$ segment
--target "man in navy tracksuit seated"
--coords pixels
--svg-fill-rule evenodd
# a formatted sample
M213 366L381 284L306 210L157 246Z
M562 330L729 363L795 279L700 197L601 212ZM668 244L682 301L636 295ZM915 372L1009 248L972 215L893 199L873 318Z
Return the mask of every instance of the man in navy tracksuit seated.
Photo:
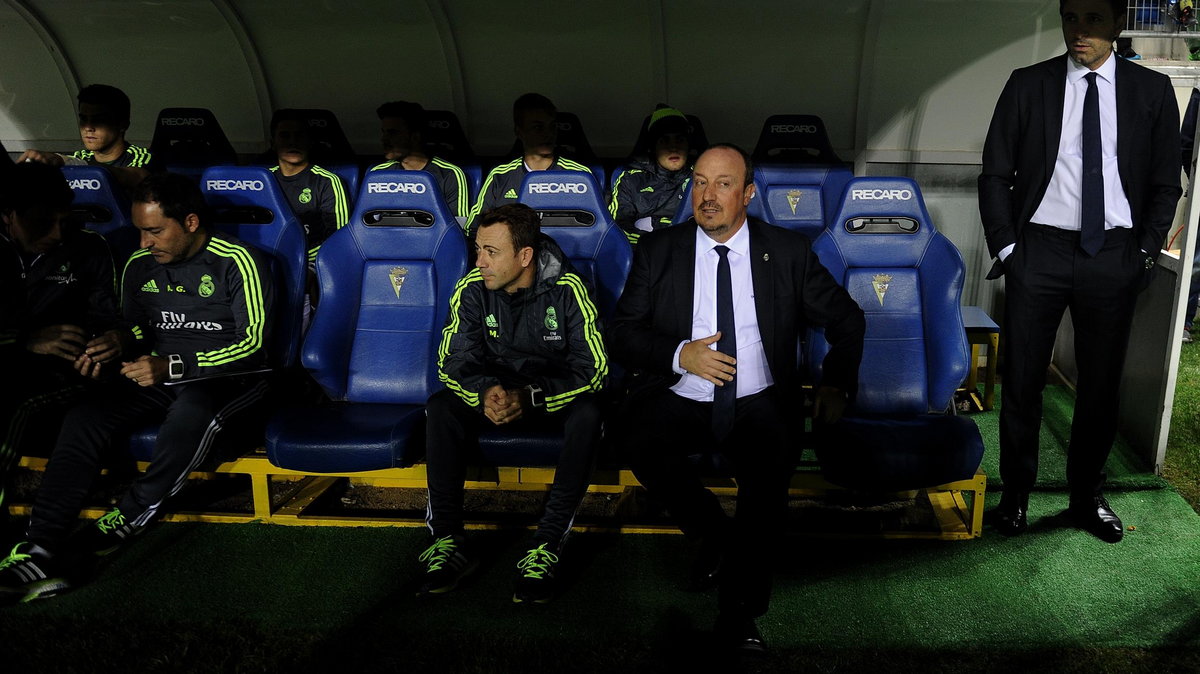
M427 475L429 491L428 525L435 540L420 557L426 571L417 596L448 592L477 567L479 561L463 535L464 474L470 453L477 448L478 431L487 427L561 430L564 439L547 505L525 557L518 563L514 602L547 603L555 593L562 545L588 486L601 427L601 413L594 394L601 390L608 371L606 352L597 321L597 310L585 284L552 239L540 233L538 214L524 204L509 204L482 214L475 243L477 266L456 285L438 354L439 374L447 388L431 396L427 408Z
M207 209L198 187L190 179L173 173L147 177L133 192L132 219L141 234L141 248L125 262L122 283L122 306L127 327L120 340L120 358L109 368L88 368L86 353L80 371L111 377L93 397L67 414L35 499L26 535L0 563L0 602L24 601L52 596L71 588L78 563L112 552L141 532L159 513L164 500L180 491L190 473L204 461L224 430L261 399L267 386L260 372L267 367L266 341L272 303L269 266L257 251L229 236L209 229L205 223ZM112 439L139 426L161 421L150 465L119 500L116 507L72 537L72 531Z

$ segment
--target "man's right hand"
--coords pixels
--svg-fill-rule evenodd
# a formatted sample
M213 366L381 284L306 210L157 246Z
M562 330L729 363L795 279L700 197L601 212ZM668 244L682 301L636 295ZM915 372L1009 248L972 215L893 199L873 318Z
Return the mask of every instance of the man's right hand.
M38 151L39 150L25 150L17 160L17 164L28 161L43 163L56 167L62 167L65 162L64 158L60 155L55 153Z
M55 356L73 361L84 351L87 343L87 334L83 329L77 326L64 324L46 326L32 333L26 341L26 349L34 353Z
M718 330L716 334L705 338L691 341L683 345L679 355L679 366L688 372L701 377L717 386L722 386L727 382L732 381L736 370L736 357L709 348L720 340L721 334Z

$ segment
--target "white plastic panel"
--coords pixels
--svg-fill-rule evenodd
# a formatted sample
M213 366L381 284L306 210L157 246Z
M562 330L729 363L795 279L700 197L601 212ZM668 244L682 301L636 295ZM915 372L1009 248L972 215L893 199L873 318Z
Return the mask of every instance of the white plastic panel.
M123 0L92 0L61 2L39 2L36 7L63 42L66 54L78 72L81 84L104 83L120 87L129 95L132 105L132 118L128 136L133 142L150 143L154 122L160 108L178 106L210 107L237 149L245 151L250 140L258 147L262 133L261 115L244 57L228 25L212 3L205 0L177 0L135 3ZM66 112L73 117L74 101L69 103Z
M75 119L75 103L72 94L42 40L23 17L5 3L0 3L0 64L4 64L0 69L0 139L8 150L13 151L37 145L29 141L36 139L49 149L65 149L77 145L79 136Z

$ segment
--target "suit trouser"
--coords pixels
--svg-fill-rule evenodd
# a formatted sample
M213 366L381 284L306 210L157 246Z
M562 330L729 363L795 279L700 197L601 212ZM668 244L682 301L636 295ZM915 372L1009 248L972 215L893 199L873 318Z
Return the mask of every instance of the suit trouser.
M224 377L171 386L140 387L126 380L114 381L99 395L71 410L66 417L36 496L28 530L28 539L51 550L61 547L72 527L115 437L147 424L162 421L148 469L138 477L117 504L122 514L131 526L142 526L151 521L166 498L180 492L189 474L204 461L232 418L253 407L265 394L267 382L253 375Z
M1105 479L1103 468L1116 435L1120 382L1136 297L1145 273L1144 258L1130 229L1109 230L1103 248L1092 258L1079 249L1079 234L1032 223L1022 228L1020 240L1004 266L1006 271L1003 388L1000 418L1000 473L1006 489L1029 491L1035 484L1038 467L1039 433L1042 415L1042 396L1057 330L1064 310L1071 310L1078 377L1076 399L1068 450L1067 478L1072 497L1088 497L1100 493Z
M696 463L690 456L717 449L731 462L738 489L734 524L726 539L725 565L720 576L719 610L754 617L765 614L768 609L775 553L786 511L787 491L793 469L787 464L786 443L804 429L787 425L789 413L774 388L736 400L734 426L726 440L716 444L711 431L712 404L686 399L666 389L651 394L637 405L632 425L634 445L633 466L635 475L650 493L664 503L683 531L690 536L723 536L726 518L716 496L704 486Z
M514 432L552 430L561 431L564 439L555 472L554 481L534 538L556 548L561 546L570 530L575 514L588 488L601 432L601 410L593 395L578 395L563 409L548 414L540 410L525 410L517 421L496 428L502 433L507 430ZM429 399L426 410L426 456L429 499L428 524L433 536L440 537L461 533L463 529L464 485L467 467L477 450L479 430L494 426L481 411L470 407L453 392L444 388Z

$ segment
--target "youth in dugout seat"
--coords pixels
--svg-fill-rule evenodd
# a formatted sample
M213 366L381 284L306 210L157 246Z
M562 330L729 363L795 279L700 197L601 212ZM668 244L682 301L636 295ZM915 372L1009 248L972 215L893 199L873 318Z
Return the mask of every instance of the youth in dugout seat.
M954 415L953 395L968 373L970 354L959 308L965 267L958 249L933 227L916 182L906 178L854 178L847 186L845 198L832 226L815 241L814 250L825 267L844 286L866 313L867 329L856 402L839 424L815 429L816 450L825 477L836 484L861 489L897 490L918 489L973 477L985 449L977 427L970 419ZM812 332L807 341L809 367L819 368L828 346L820 330Z
M303 228L292 212L283 194L268 170L257 167L219 166L205 170L200 180L201 190L210 211L209 220L215 229L233 236L263 252L270 262L275 298L268 353L273 369L291 368L298 362L301 339L301 325L306 269L306 240ZM143 428L130 434L129 449L135 460L150 461L153 452L158 425ZM231 444L245 449L261 441L263 424L251 423L236 433L227 434L221 441L228 449Z
M686 115L688 123L689 155L689 164L694 163L695 158L708 147L707 137L701 119L694 115ZM643 120L634 148L629 154L630 157L636 157L643 153L652 141L648 138L649 126L652 115L647 115ZM610 185L615 181L616 175L614 171Z
M519 202L532 207L540 216L542 233L554 239L577 272L590 282L592 297L603 318L613 315L632 261L632 250L621 230L613 223L603 202L602 192L591 176L582 171L533 171L525 177L520 190ZM484 463L494 466L556 466L563 442L561 433L530 433L516 434L507 429L502 432L482 431L479 437L479 445ZM610 361L609 383L620 381L620 372L614 372Z
M468 261L460 227L446 207L430 175L425 172L382 170L366 174L360 199L348 225L325 241L316 262L321 301L302 348L302 363L334 403L328 406L284 409L268 423L266 445L268 457L275 466L307 472L353 472L412 465L424 452L423 423L425 402L441 385L437 378L436 351L454 286L465 273Z
M157 118L150 148L155 160L169 171L184 174L198 181L207 166L228 166L236 164L237 155L212 112L205 108L180 108L162 109Z
M97 166L68 166L60 168L74 194L74 199L70 208L70 216L87 229L101 234L107 241L118 269L122 267L130 255L141 246L139 232L132 226L129 214L130 205L126 196L113 189L113 184L109 172Z
M834 151L830 143L824 122L817 115L783 114L769 116L763 124L752 157L755 163L761 165L773 163L796 164L840 165L844 164Z

